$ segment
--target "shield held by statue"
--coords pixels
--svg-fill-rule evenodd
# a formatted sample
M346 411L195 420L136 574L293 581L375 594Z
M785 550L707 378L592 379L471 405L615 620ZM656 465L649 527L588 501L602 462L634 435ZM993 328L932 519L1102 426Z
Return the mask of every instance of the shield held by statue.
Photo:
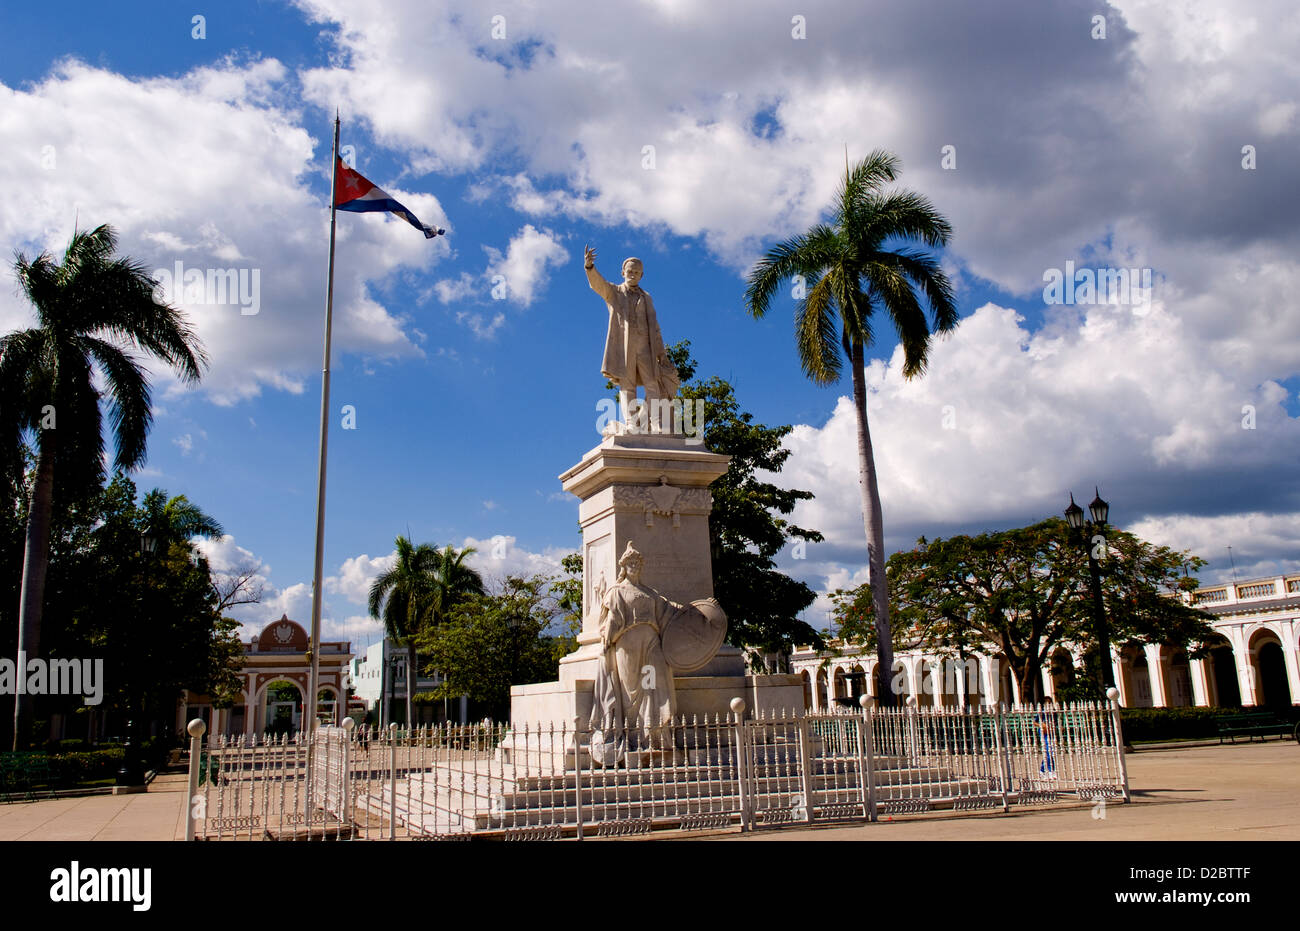
M677 610L666 623L661 633L662 651L669 666L678 674L691 672L702 667L712 659L722 645L727 631L727 619L725 613L715 599L709 598L695 601Z

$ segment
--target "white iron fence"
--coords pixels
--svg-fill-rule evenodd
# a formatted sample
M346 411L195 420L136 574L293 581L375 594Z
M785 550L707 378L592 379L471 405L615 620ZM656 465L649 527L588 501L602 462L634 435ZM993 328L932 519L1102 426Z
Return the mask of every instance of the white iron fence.
M218 738L202 747L202 725L192 730L190 836L207 839L469 839L475 837L541 839L643 833L662 828L757 828L949 809L961 811L1100 797L1129 799L1118 707L1099 703L970 709L909 707L810 714L761 713L747 720L743 700L735 699L730 714L679 720L657 729L589 729L581 723L434 725L405 730L322 726L313 740Z

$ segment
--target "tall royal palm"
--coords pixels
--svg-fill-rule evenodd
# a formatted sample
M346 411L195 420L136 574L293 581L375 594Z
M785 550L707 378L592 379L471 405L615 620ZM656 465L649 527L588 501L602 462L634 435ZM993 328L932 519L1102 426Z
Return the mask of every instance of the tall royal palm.
M483 591L482 581L477 572L464 563L465 557L473 553L473 547L458 551L449 546L440 550L428 544L415 545L405 536L397 536L395 543L397 557L393 567L378 576L371 585L368 606L371 616L383 621L386 635L406 648L406 722L411 724L413 687L416 664L416 638L425 625L440 623L449 607L466 594Z
M892 678L893 659L881 504L867 414L864 365L866 348L874 342L873 316L878 309L888 314L904 352L903 375L909 379L925 372L932 333L949 333L959 322L950 283L933 254L905 246L912 239L932 248L945 245L951 235L951 227L926 198L911 191L882 191L882 185L894 181L901 165L893 154L878 149L844 173L831 220L772 247L749 274L746 301L753 317L765 316L783 282L800 276L805 290L794 311L796 344L803 371L815 384L828 385L839 381L845 359L851 368L853 400L857 418L861 500L877 638L877 692L883 703L893 703ZM922 307L921 294L930 308L929 321Z
M106 396L109 423L114 436L116 469L131 470L145 462L147 433L151 424L150 386L134 349L167 363L185 383L198 381L206 358L199 342L180 311L155 298L155 284L144 267L127 257L115 257L116 235L108 225L89 231L76 230L60 262L47 252L30 261L20 253L13 264L20 286L35 310L38 326L0 337L0 448L9 458L22 448L24 435L34 436L36 464L31 484L20 601L19 653L38 655L56 471L64 479L102 479L105 444L102 431L100 399ZM16 697L14 747L25 743L31 696Z

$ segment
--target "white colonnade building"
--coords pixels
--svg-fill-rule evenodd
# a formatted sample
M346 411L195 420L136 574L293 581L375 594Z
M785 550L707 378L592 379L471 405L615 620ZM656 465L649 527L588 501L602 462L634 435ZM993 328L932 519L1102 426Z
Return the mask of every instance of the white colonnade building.
M1205 659L1191 659L1183 648L1164 644L1111 644L1114 676L1122 707L1255 706L1300 704L1300 574L1248 580L1197 589L1193 602L1215 616L1211 624L1217 634ZM896 653L894 675L904 694L916 696L919 706L952 706L1015 704L1021 702L1020 689L1005 658L995 648L958 659L935 651L919 650ZM875 692L875 652L832 643L832 649L820 653L809 647L797 647L790 657L791 672L802 676L806 708L819 711ZM1059 644L1041 670L1043 695L1056 699L1057 691L1082 670L1083 648L1073 644Z

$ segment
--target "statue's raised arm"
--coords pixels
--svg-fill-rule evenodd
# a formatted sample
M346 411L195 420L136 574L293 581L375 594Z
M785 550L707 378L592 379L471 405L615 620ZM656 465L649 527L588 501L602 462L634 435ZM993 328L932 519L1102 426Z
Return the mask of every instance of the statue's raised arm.
M584 266L590 287L605 300L608 304L617 300L615 296L616 285L604 279L602 275L595 269L594 262L596 255L595 250L589 246L584 246Z

